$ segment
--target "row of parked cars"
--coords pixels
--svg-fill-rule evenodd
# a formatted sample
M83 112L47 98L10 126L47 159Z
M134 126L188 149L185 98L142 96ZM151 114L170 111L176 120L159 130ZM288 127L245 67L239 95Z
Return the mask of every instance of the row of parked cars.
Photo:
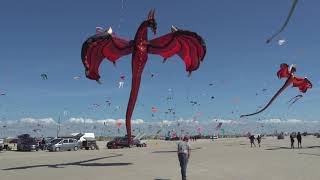
M28 134L22 134L12 143L16 144L17 151L30 151L47 150L52 152L55 151L76 151L80 149L92 150L99 149L98 144L97 146L96 140L93 133L87 133L83 134L75 134L69 137L60 137L56 138L50 137L39 139L32 137ZM131 142L133 142L129 145L127 136L123 137L116 137L111 141L107 142L106 147L109 149L116 149L129 147L146 147L147 145L145 141L141 140L144 134L138 134L137 136L133 136ZM3 140L0 139L0 150L4 149L3 148Z
M68 137L66 137L50 138L50 137L39 140L33 137L32 137L28 134L24 134L19 136L18 135L17 144L17 151L36 151L40 150L57 151L72 151L70 150L76 151L80 149L84 149L89 150L89 149L94 150L99 148L96 143L96 142L95 138L91 136L85 137L85 134L80 134ZM90 134L92 133L88 133L86 134Z
M113 139L114 140L108 142L106 146L107 146L108 149L116 149L128 147L135 147L133 146L140 147L147 147L145 140L140 140L143 138L144 134L139 134L136 136L132 136L131 143L129 146L128 142L128 138L127 136L123 137L117 137Z

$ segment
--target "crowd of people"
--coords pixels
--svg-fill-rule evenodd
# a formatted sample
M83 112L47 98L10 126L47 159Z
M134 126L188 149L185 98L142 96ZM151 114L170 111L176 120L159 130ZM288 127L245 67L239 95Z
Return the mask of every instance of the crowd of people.
M298 144L298 148L302 148L302 136L300 132L296 133L298 134L294 133L291 133L290 135L291 149L294 149L294 145L295 139L296 137ZM253 135L249 135L249 138L251 147L256 147L255 141L259 142L258 143L258 146L261 147L261 135L259 135L256 137Z

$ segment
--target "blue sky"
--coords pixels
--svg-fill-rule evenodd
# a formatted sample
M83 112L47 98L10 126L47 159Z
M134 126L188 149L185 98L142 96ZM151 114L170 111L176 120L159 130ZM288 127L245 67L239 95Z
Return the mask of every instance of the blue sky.
M21 1L12 0L2 2L0 9L0 47L1 51L0 66L0 90L6 92L6 96L0 96L0 121L15 120L27 117L39 118L64 116L64 120L71 117L84 117L96 119L116 118L124 118L131 82L131 56L127 56L119 60L116 68L109 62L105 61L100 68L102 86L84 77L84 69L80 57L81 46L85 39L95 33L95 26L111 27L117 35L131 39L151 8L155 8L158 27L157 37L169 32L172 25L199 33L205 40L207 47L207 54L199 69L188 79L183 62L175 56L162 65L162 58L150 54L144 74L136 108L132 119L142 118L146 121L155 121L161 119L171 119L163 114L170 107L176 108L177 118L189 119L198 112L202 113L198 120L203 122L216 118L237 120L240 114L253 112L260 106L265 104L285 81L277 79L276 74L281 63L297 63L297 76L307 76L313 83L314 87L304 95L302 99L289 109L286 102L299 93L297 89L290 88L281 95L267 111L248 120L256 120L260 118L291 118L317 121L320 114L318 110L320 97L319 92L319 71L320 65L319 56L320 26L318 22L320 2L315 0L299 1L295 12L286 30L271 44L265 44L265 40L282 25L291 4L291 0L268 0L262 1L250 0L236 1L232 0L172 1L129 0L73 1L45 1L41 0ZM123 90L117 87L119 79L122 73L126 78ZM153 118L151 115L151 106L160 110ZM277 44L277 39L285 39L287 43L281 46ZM43 72L48 75L48 80L42 80L40 76ZM200 106L191 106L189 100L197 101ZM111 100L112 104L109 108L104 101ZM172 96L174 100L167 102L166 96ZM81 80L74 80L73 76L81 76ZM100 107L92 109L93 104L100 104ZM149 32L149 38L155 37ZM267 92L261 92L265 87ZM151 78L153 72L156 76ZM212 101L211 96L216 97ZM120 109L116 110L117 105Z

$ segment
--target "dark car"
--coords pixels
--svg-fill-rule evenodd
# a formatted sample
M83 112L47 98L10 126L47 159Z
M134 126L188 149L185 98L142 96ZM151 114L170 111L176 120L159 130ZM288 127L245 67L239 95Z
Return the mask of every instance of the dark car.
M134 147L132 146L141 147L145 147L147 146L146 143L138 139L135 139L133 136L132 138L130 146L128 143L128 138L126 137L117 137L113 140L108 142L107 144L107 148L110 149L116 149L128 147Z
M18 136L17 147L17 151L31 151L35 150L37 151L39 150L39 146L35 138L32 137L28 134L25 134Z

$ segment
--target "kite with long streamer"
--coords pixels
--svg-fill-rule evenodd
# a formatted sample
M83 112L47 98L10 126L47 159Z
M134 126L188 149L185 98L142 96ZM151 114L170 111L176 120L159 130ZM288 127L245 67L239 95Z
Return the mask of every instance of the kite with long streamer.
M143 71L148 59L148 54L156 54L161 56L164 58L164 62L169 58L175 55L177 55L184 61L186 69L189 73L198 69L202 60L204 59L206 52L206 46L201 36L194 32L179 29L173 26L172 25L171 32L163 36L148 41L148 27L156 34L157 24L154 16L156 11L152 10L149 13L147 20L143 21L137 31L134 40L129 41L115 36L111 28L106 32L100 34L96 34L88 38L83 44L81 54L82 61L85 68L85 73L87 78L100 82L99 67L104 58L106 58L110 61L115 64L120 57L132 54L132 80L130 96L126 113L126 124L128 139L128 144L131 144L131 119L137 99L141 81Z
M255 115L260 113L267 109L272 103L286 88L292 84L293 87L295 87L299 88L300 92L305 93L310 88L312 88L312 83L305 77L306 78L301 78L295 77L294 73L296 72L296 68L295 65L291 65L290 68L286 63L285 65L284 63L280 65L280 69L277 74L278 78L287 78L287 79L284 84L272 98L265 107L260 110L256 112L251 114L241 115L240 118L244 117L249 116Z
M278 35L285 29L289 22L296 7L298 0L293 0L293 2L288 15L284 23L280 29L268 39L267 39L266 43L270 43L272 40L273 39Z

